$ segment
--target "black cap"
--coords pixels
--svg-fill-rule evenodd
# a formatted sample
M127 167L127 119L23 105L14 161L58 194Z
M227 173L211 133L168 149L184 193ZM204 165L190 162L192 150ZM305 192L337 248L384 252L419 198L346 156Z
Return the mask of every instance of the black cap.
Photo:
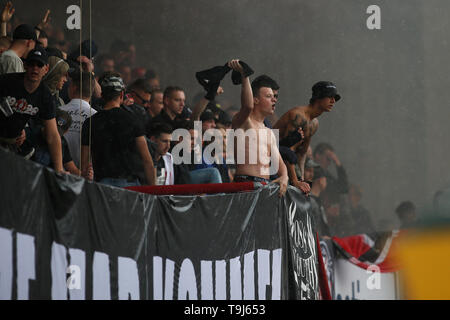
M202 121L216 120L215 116L213 112L210 110L208 109L206 110L201 114L200 119Z
M218 116L217 122L222 124L224 125L228 125L232 123L232 119L230 115L226 112L222 110L219 113L219 118Z
M32 61L38 61L44 64L48 64L48 57L47 53L45 49L41 47L36 47L36 48L30 51L27 56L26 61L28 63Z
M17 27L16 28L13 33L13 40L17 40L21 39L28 40L32 40L37 41L37 37L33 27L30 25L26 24L22 24Z
M335 101L339 101L342 97L337 93L337 89L335 85L331 82L327 81L320 81L313 85L312 90L312 98L315 99L319 99L327 97L334 97Z

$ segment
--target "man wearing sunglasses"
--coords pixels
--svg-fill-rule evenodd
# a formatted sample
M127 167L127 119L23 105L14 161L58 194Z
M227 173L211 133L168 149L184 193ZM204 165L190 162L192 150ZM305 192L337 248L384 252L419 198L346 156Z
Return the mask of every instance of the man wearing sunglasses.
M150 87L145 83L144 79L138 79L128 86L126 95L133 99L134 103L129 105L124 105L120 106L125 110L129 112L134 116L136 120L140 122L143 127L146 128L151 120L150 114L147 111L150 105L151 91Z
M54 169L58 172L64 172L62 161L61 139L57 129L55 117L55 110L56 108L49 89L42 83L42 79L49 69L47 52L44 49L39 47L29 52L25 64L25 73L13 73L0 76L0 144L12 151L17 152L16 139L20 136L22 131L30 119L38 119L43 122L45 140L48 144Z

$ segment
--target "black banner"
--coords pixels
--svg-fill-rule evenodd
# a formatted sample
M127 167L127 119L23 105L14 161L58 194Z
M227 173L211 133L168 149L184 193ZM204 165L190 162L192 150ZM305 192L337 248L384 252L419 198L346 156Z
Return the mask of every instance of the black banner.
M278 187L270 185L252 192L198 196L154 196L88 182L84 179L68 175L57 175L53 171L0 149L0 176L1 180L0 243L0 299L82 299L227 300L317 299L319 295L317 246L315 227L309 212L309 203L301 193L290 187L284 198L278 198Z

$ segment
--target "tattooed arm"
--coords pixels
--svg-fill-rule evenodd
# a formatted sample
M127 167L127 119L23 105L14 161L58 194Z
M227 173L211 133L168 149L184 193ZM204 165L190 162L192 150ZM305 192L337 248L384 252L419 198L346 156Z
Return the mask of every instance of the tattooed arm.
M306 154L312 137L316 132L318 129L319 123L317 119L314 119L308 123L306 127L305 137L304 142L297 147L296 152L298 159L298 163L302 173L301 181L304 177L304 167L306 160Z

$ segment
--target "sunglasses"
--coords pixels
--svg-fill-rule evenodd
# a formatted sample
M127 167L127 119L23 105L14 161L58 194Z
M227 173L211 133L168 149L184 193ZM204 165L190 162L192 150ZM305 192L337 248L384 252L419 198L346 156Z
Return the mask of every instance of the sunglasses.
M146 100L142 98L139 94L134 91L132 91L136 96L138 98L142 101L141 104L143 105L150 104L150 100Z

